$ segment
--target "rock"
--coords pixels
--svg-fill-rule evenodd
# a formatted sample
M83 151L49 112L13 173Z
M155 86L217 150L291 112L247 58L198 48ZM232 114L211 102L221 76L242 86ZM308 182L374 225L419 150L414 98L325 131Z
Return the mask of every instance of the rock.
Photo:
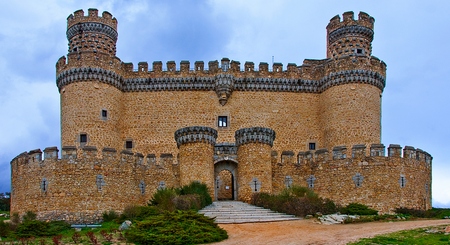
M129 229L131 227L132 223L131 221L127 220L125 221L120 225L119 229L120 231Z
M445 231L444 229L445 234L450 234L450 226L446 226Z

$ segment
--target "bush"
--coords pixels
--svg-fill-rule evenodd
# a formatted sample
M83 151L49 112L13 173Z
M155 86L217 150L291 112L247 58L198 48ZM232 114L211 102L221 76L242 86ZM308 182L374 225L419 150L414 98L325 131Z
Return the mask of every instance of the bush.
M173 212L166 212L160 215L150 217L143 221L138 222L131 228L124 233L128 243L129 242L137 244L199 244L217 242L228 238L226 231L220 228L212 219L199 214L193 211L177 211Z
M170 211L174 211L176 208L174 203L173 200L177 195L175 189L171 188L167 188L165 189L159 189L153 196L153 197L150 201L150 205L156 206L159 208L163 210Z
M293 186L282 191L280 194L276 195L265 193L255 193L252 197L251 203L257 206L261 206L276 211L303 217L307 215L313 215L319 212L325 214L335 213L338 209L332 200L321 198L311 190L305 187Z
M442 219L446 217L450 217L450 209L444 208L433 208L429 210L410 209L408 208L400 207L402 208L397 208L394 213L400 214L407 215L419 218L437 218Z
M146 218L150 216L156 215L161 213L161 212L157 207L153 206L139 206L131 205L133 206L128 206L126 207L118 220L119 222L120 223L126 220L134 221L137 220L143 220Z
M117 220L119 217L119 215L113 210L111 210L108 212L105 211L102 215L103 219L103 222L108 222Z
M3 221L0 221L0 237L7 237L11 231L10 226L9 224Z
M22 217L23 222L36 220L37 215L33 212L31 211L27 211Z
M201 199L199 195L197 194L187 194L189 195L184 195L178 196L173 199L176 209L181 210L192 210L197 211L201 209Z
M200 200L200 209L209 205L212 203L212 199L209 193L208 188L206 184L195 181L193 182L192 182L188 185L186 185L180 188L179 193L181 195L185 195L196 194L199 196Z
M346 206L342 208L341 209L341 213L351 215L377 215L378 213L378 211L373 209L371 209L367 206L363 204L357 203L351 203Z
M63 221L57 221L45 222L37 220L27 220L18 225L15 234L20 238L38 237L45 236L53 236L57 235L62 232L71 229L70 225Z

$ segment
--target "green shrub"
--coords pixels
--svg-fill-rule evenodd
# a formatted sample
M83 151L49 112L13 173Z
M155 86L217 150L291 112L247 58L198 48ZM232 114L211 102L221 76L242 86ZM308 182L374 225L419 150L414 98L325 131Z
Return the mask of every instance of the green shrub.
M217 242L226 239L228 236L225 230L221 229L212 219L199 214L193 211L177 211L173 212L166 212L162 214L150 217L146 220L137 222L133 227L125 232L125 236L128 242L139 244L199 244Z
M450 217L450 209L446 208L433 208L429 210L410 209L408 208L400 207L402 208L397 208L394 213L407 215L419 218L437 218L441 219L446 217Z
M17 226L15 233L19 238L39 237L47 234L47 231L49 227L48 223L36 220L29 220L24 222L23 222Z
M181 210L192 210L197 211L201 209L201 199L199 195L197 194L186 194L188 195L184 195L178 196L173 199L176 209Z
M192 182L188 185L182 186L179 191L179 194L182 195L196 194L199 195L200 201L201 206L200 209L209 205L212 203L212 199L209 193L208 188L206 184L195 181L193 182Z
M33 212L31 211L27 211L22 217L23 222L36 220L37 215Z
M142 220L150 216L156 215L161 213L161 212L157 207L153 206L140 206L132 205L126 207L120 216L120 218L116 220L120 223L126 220L134 221L137 220Z
M354 215L377 215L378 213L378 211L373 209L371 209L367 206L363 204L357 203L351 203L346 206L342 208L341 209L341 213L345 214Z
M3 221L0 221L0 237L7 237L11 231L10 226L9 224Z
M102 215L103 219L103 222L108 222L116 220L119 218L119 214L118 214L113 210L111 210L108 212L105 211Z
M154 194L152 199L150 201L150 205L155 206L163 210L170 211L174 211L176 208L174 203L173 200L177 195L175 189L171 188L167 188L163 189L160 189Z

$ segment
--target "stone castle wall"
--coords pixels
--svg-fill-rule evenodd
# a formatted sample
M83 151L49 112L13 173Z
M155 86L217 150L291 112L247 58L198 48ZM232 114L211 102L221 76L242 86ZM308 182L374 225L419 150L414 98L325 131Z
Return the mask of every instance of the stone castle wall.
M146 205L156 190L168 186L179 187L179 174L178 165L174 164L172 155L166 155L157 156L150 154L146 156L126 151L118 152L114 149L108 148L99 151L94 147L87 146L81 149L70 147L63 147L61 159L57 159L58 153L56 147L44 149L44 159L40 150L35 150L28 153L23 153L11 161L12 175L12 204L11 212L22 215L27 211L34 211L40 220L65 220L71 223L93 223L101 221L103 212L113 210L120 212L128 205Z
M291 151L284 151L279 159L276 152L272 152L272 156L274 192L278 192L288 186L297 185L306 186L312 189L322 197L329 198L339 204L344 205L351 203L363 203L383 213L392 213L397 207L405 207L424 210L431 208L431 165L432 157L427 153L409 146L405 147L402 155L402 148L398 145L390 145L388 149L388 156L385 156L385 150L383 145L375 144L370 147L370 154L366 154L366 145L356 145L348 149L344 146L336 147L331 151L323 149L312 152L300 152L296 155Z

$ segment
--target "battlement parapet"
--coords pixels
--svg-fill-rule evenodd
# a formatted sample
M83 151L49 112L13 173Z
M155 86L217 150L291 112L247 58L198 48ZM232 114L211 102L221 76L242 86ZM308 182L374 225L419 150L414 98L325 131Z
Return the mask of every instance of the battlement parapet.
M173 153L161 153L158 161L155 154L148 154L144 157L143 153L134 153L128 150L122 150L118 156L116 149L107 147L103 148L100 156L97 154L99 153L97 147L93 146L85 146L78 148L74 146L63 146L61 150L61 158L58 158L58 153L59 151L57 147L48 147L44 149L44 156L42 159L42 151L39 149L32 150L28 152L24 152L15 157L11 162L11 165L30 165L34 163L43 163L49 161L56 161L57 165L60 165L65 163L72 164L81 164L85 163L89 164L93 163L97 164L103 162L109 164L124 162L132 163L135 165L145 165L149 167L158 166L158 168L167 167L175 163L173 161ZM16 171L15 167L12 171Z
M291 92L320 93L331 87L344 84L357 83L369 84L377 87L382 91L386 84L384 73L383 63L375 59L367 60L378 69L374 70L361 69L337 70L329 69L325 75L316 80L312 79L306 79L298 76L294 77L274 76L253 71L217 73L192 72L185 76L178 76L162 73L158 75L152 73L144 77L126 77L114 71L96 67L81 67L68 69L61 72L57 75L56 83L60 91L66 85L77 82L92 81L97 81L111 85L124 92L149 91L184 91L188 90L205 91L215 91L222 100L222 102L226 102L232 91L258 91ZM145 71L145 65L141 62L141 66Z
M182 144L200 142L205 142L213 145L214 146L218 135L216 130L212 128L208 127L200 126L194 126L190 127L186 127L178 130L174 133L175 140L177 143L178 149Z
M329 151L326 149L319 149L314 152L310 151L298 152L297 157L297 164L300 164L311 161L318 161L318 162L331 160L350 159L361 160L367 158L380 157L388 159L393 158L411 159L419 162L423 162L427 168L431 167L432 161L432 156L428 153L420 149L409 146L406 146L402 149L401 145L393 144L389 145L388 151L388 155L385 157L385 146L382 144L372 144L370 147L370 156L366 156L366 145L362 144L358 144L351 147L352 153L350 157L347 153L347 146L337 146L332 149L332 159L329 159ZM403 155L401 154L403 149ZM291 152L289 151L283 151L286 152ZM280 160L283 162L283 159Z
M259 127L253 127L251 128L244 128L240 129L235 132L236 146L238 147L245 144L252 143L261 143L270 145L272 147L276 136L275 131L269 128Z
M343 14L343 19L344 20L340 21L340 17L341 16L337 15L332 18L327 26L327 29L330 39L336 39L331 36L339 36L342 32L360 34L370 36L372 41L373 35L373 31L375 19L364 12L360 12L356 21L354 18L354 12L350 11Z
M90 8L89 10L88 8L88 14L86 17L84 14L84 10L81 9L76 11L72 14L70 14L67 18L67 25L68 29L73 26L80 23L87 23L91 22L102 23L102 24L110 26L112 28L117 32L117 24L118 22L116 18L112 16L112 14L106 11L102 12L102 16L98 16L98 10L94 8Z

